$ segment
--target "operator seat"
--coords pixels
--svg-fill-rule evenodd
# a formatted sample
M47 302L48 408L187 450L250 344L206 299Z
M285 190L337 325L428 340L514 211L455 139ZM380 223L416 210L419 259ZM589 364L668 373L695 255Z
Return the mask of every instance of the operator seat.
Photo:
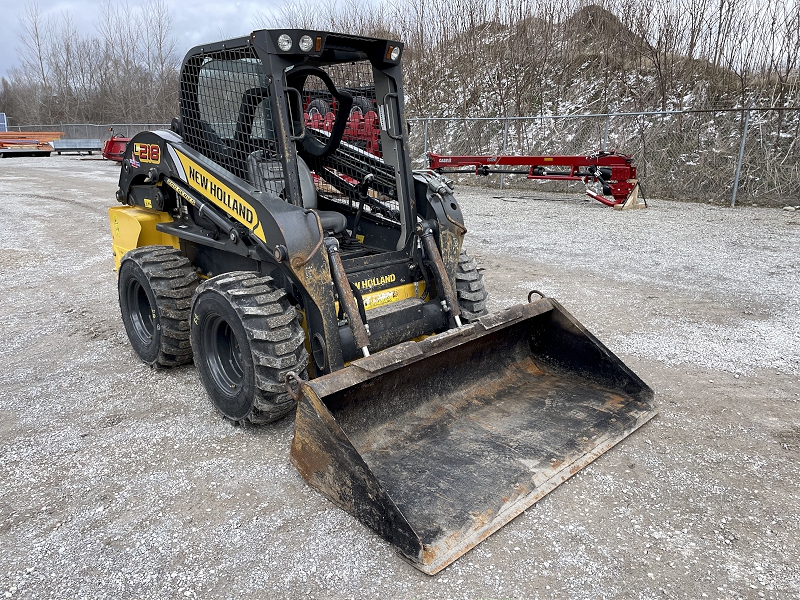
M324 230L339 233L343 232L347 226L347 220L344 214L334 211L327 211L317 210L317 194L310 168L302 158L298 155L297 163L303 207L307 209L313 209L319 217ZM285 188L282 163L278 160L264 160L264 151L258 150L249 155L247 161L249 179L256 188L278 194Z

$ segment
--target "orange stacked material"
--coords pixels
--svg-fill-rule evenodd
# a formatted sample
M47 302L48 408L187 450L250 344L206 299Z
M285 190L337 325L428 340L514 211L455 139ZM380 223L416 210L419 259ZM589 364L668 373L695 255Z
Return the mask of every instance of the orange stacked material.
M12 156L49 156L53 149L51 142L60 138L64 135L63 132L28 132L20 131L18 132L0 132L0 158Z

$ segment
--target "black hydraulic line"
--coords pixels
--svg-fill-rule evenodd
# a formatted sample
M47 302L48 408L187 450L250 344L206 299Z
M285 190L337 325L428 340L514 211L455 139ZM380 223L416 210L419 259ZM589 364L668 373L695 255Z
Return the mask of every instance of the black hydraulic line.
M358 305L359 313L363 322L364 322L369 334L369 329L367 323L367 318L363 298L360 290L356 287L354 283L350 281L349 284Z
M427 266L424 263L427 261L422 261L421 267L421 271L425 285L425 290L421 298L422 300L426 301L432 297L431 284Z

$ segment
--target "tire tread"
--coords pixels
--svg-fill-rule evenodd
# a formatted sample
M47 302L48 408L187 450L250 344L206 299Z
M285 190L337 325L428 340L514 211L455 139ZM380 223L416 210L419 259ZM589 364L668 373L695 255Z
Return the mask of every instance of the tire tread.
M253 272L236 272L219 276L201 283L197 290L197 294L212 288L227 300L240 319L250 344L255 372L255 396L252 411L243 420L258 424L272 422L285 416L295 408L296 403L285 389L284 380L288 372L295 371L303 378L307 378L308 355L305 346L305 333L300 324L297 311L289 301L284 290L276 287L272 278L263 276Z
M463 249L459 257L456 275L456 293L461 311L462 320L468 323L476 321L482 316L488 314L486 307L486 302L488 295L485 289L483 275L479 272L477 261L469 256Z
M122 262L130 260L135 262L145 275L155 298L161 334L158 355L150 365L154 367L172 367L190 363L193 357L189 337L189 320L192 297L198 285L198 277L192 265L179 249L165 246L143 246L129 251L124 255Z

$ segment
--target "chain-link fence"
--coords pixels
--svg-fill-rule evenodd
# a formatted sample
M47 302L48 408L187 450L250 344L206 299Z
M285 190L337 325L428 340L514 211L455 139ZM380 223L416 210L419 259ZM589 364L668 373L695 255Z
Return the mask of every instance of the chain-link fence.
M773 201L800 205L800 109L751 108L707 111L681 111L496 118L443 118L429 117L409 118L412 158L416 168L427 167L427 152L454 155L583 155L606 149L633 155L640 182L648 196L700 200L727 201L752 202ZM108 139L112 133L129 137L141 131L169 128L169 124L123 124L70 124L9 126L10 131L63 131L65 139ZM572 185L577 190L580 185L526 180L524 175L488 176L487 184L516 187L537 185L556 190ZM474 176L466 175L461 180L474 182Z
M416 167L427 166L427 152L452 155L583 155L606 149L633 155L640 182L649 195L668 198L732 201L736 191L738 201L788 201L795 204L800 203L800 130L800 109L770 109L753 108L709 111L682 111L497 118L438 118L426 117L410 119L412 156ZM494 175L487 183L510 186L535 185L523 175ZM537 182L547 189L564 189L564 183Z
M169 129L171 125L161 123L145 124L118 123L114 124L69 124L9 126L9 131L58 131L64 133L62 139L98 139L104 141L110 138L112 133L119 136L130 137L142 131L146 131L162 129Z

